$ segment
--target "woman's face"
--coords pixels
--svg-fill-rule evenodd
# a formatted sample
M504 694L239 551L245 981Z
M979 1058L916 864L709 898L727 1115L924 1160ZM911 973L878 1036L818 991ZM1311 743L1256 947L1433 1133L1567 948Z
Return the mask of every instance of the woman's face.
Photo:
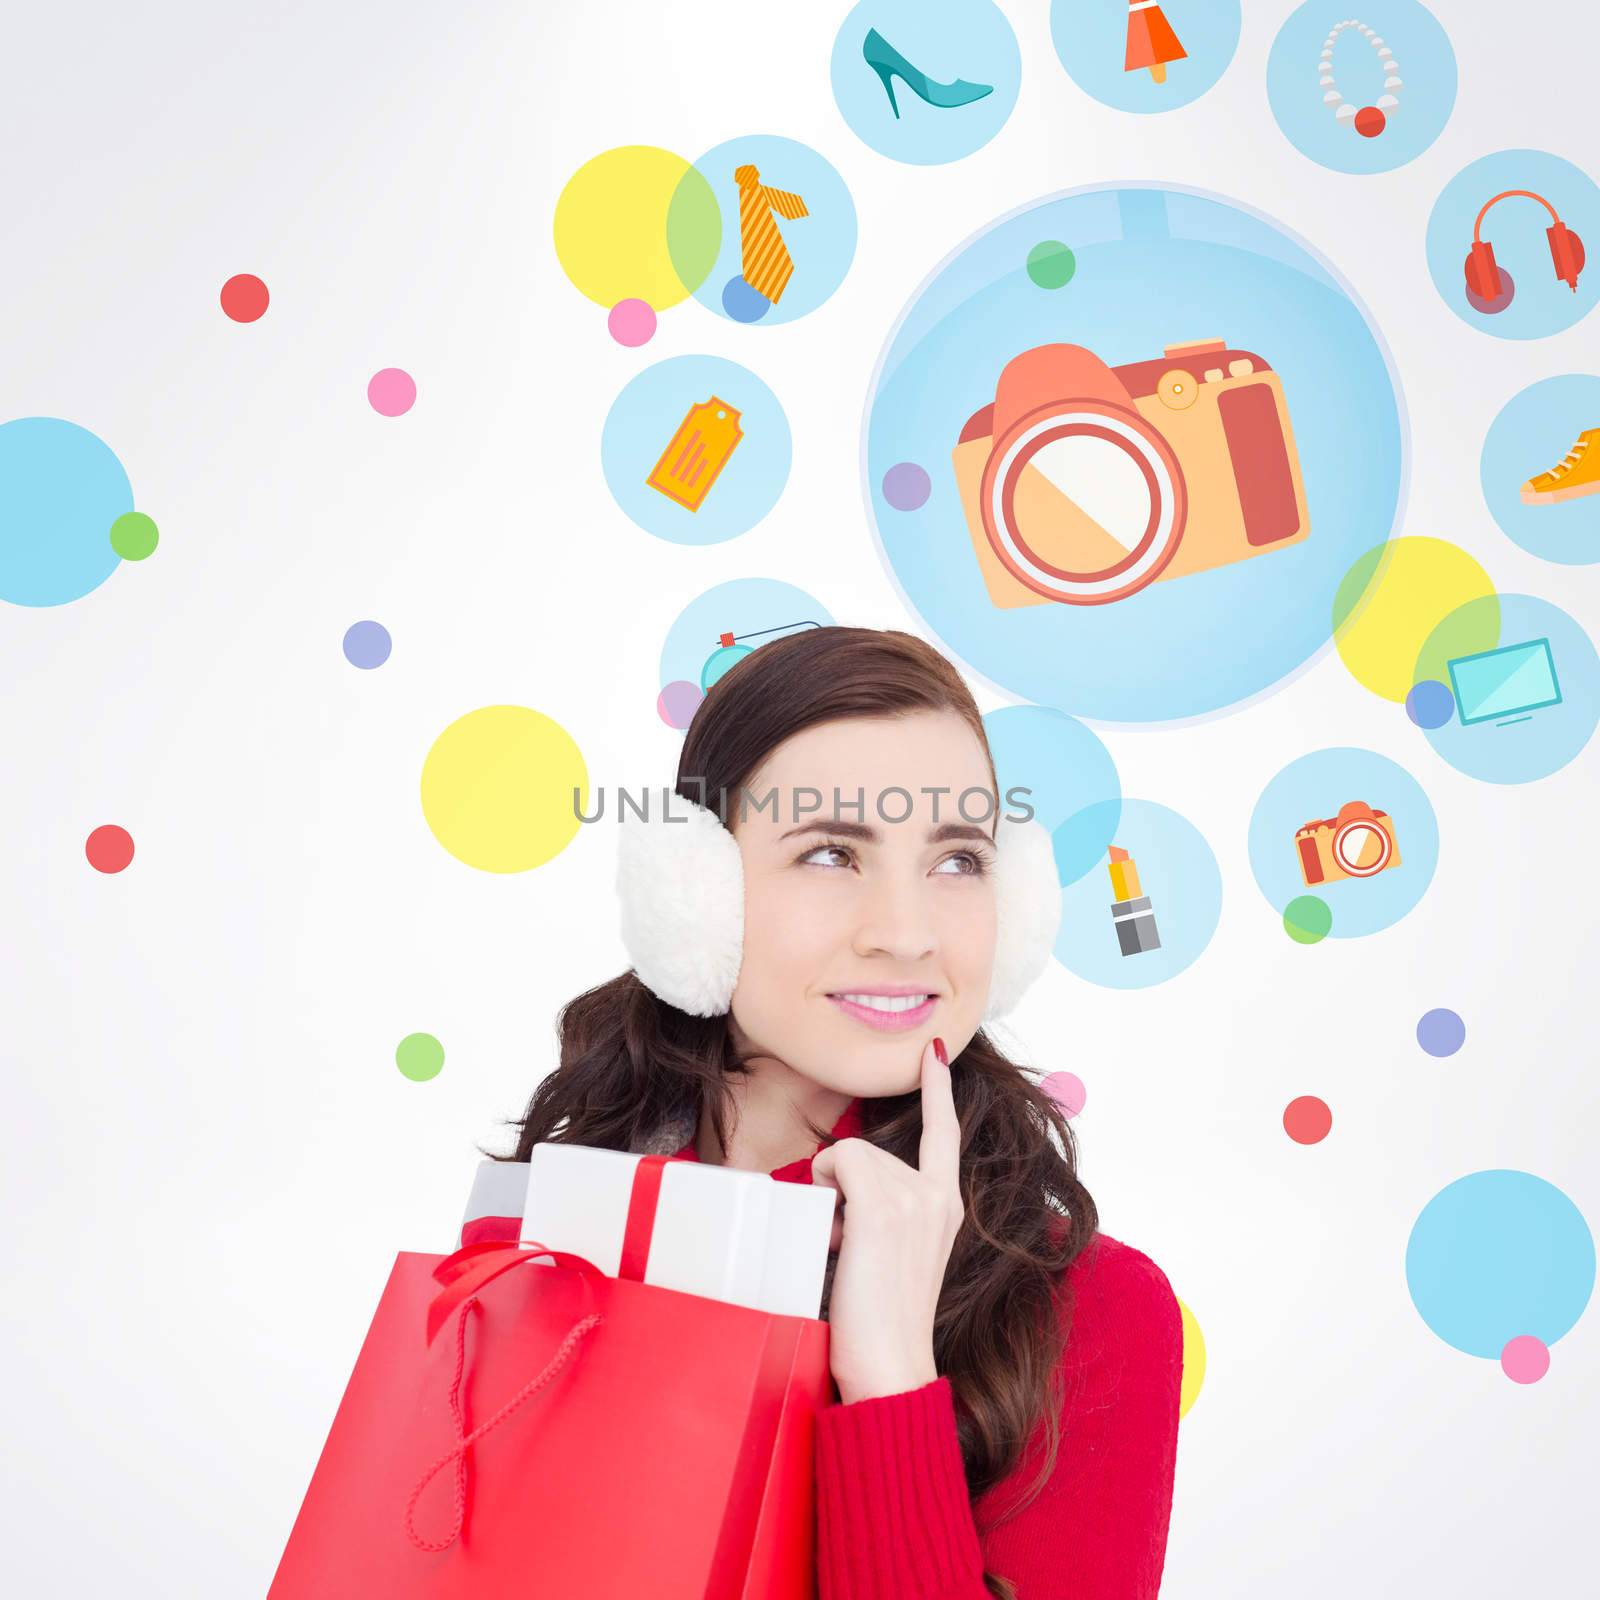
M744 956L732 1004L736 1044L778 1060L822 1086L851 1096L886 1097L917 1089L923 1048L937 1034L953 1060L977 1031L987 1000L996 943L993 838L999 808L984 750L964 718L952 711L922 711L898 717L848 719L806 729L777 747L740 793L729 797L727 819L741 850L745 884ZM889 1000L884 990L913 991L910 999Z

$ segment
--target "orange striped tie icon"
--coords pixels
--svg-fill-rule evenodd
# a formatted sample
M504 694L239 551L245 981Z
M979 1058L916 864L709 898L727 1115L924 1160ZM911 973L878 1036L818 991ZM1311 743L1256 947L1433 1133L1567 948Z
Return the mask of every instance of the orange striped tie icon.
M757 167L747 163L736 168L733 175L739 190L739 208L742 275L748 286L774 305L779 301L795 268L772 214L791 220L809 216L804 200L797 194L761 184Z

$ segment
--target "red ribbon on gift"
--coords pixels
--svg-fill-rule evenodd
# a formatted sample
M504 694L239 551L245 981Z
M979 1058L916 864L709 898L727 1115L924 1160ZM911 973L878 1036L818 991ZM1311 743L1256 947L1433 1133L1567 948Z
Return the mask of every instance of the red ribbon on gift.
M434 1553L448 1548L459 1535L466 1511L466 1451L555 1375L579 1344L604 1318L593 1310L572 1325L549 1363L493 1415L468 1433L460 1405L460 1390L464 1371L466 1322L481 1290L493 1280L529 1262L551 1262L580 1272L588 1303L592 1305L593 1283L607 1276L587 1258L533 1241L485 1241L461 1247L441 1261L431 1275L442 1287L429 1304L424 1335L430 1347L442 1327L459 1308L454 1372L448 1398L458 1440L426 1470L407 1498L404 1519L407 1535L417 1548ZM646 1155L637 1165L630 1197L617 1276L643 1282L666 1155ZM433 1541L423 1540L413 1527L416 1502L434 1475L453 1459L456 1465L453 1520L447 1537Z

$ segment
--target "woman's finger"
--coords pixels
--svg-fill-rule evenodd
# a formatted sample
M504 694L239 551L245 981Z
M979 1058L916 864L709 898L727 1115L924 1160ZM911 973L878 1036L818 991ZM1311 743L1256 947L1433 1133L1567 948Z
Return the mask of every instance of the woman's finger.
M813 1186L831 1187L835 1193L835 1209L832 1222L828 1249L832 1253L841 1249L844 1211L847 1198L846 1193L835 1168L835 1145L830 1145L819 1151L813 1159L811 1171Z
M940 1057L944 1042L936 1038L924 1048L922 1064L922 1124L918 1171L944 1190L959 1192L959 1115L954 1105L950 1068Z

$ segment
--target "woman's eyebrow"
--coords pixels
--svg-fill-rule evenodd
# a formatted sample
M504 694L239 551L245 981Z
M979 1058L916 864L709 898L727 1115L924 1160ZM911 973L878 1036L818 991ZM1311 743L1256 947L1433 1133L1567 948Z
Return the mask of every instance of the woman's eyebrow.
M881 840L878 831L870 825L840 818L820 818L791 829L779 836L780 842L795 835L820 831L831 832L877 844ZM981 827L967 823L945 822L930 829L927 836L929 842L939 842L949 839L966 839L987 843L994 843L989 834Z

